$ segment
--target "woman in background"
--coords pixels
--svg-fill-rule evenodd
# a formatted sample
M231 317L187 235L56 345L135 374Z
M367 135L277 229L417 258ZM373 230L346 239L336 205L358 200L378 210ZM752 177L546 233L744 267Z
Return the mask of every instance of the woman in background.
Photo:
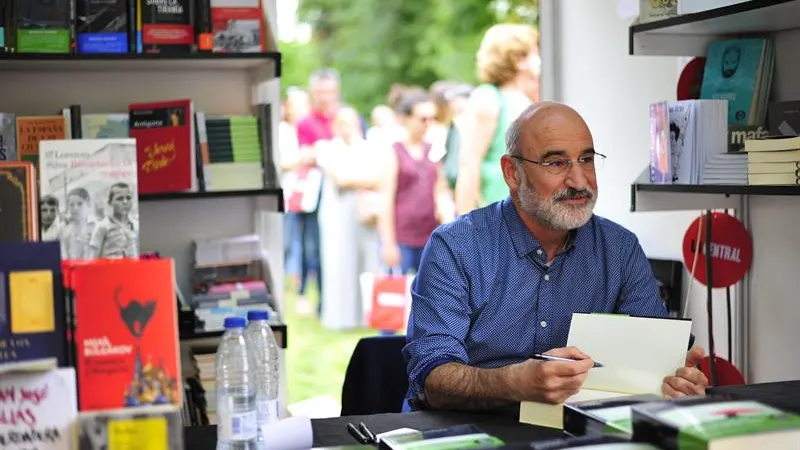
M360 296L359 275L368 270L365 266L367 257L359 246L362 231L358 216L358 195L361 191L378 189L380 172L376 167L380 154L369 148L364 141L359 114L352 107L342 107L336 114L333 124L334 140L320 142L315 148L317 165L325 172L319 209L320 233L321 253L325 269L322 274L322 296L327 299L322 305L321 320L324 327L331 329L352 329L361 326L362 302Z
M279 158L281 168L284 173L282 184L285 189L286 174L302 163L297 136L296 126L299 120L307 115L310 110L310 105L308 93L302 89L295 87L289 87L284 101L281 108L281 121L278 126ZM285 272L291 275L295 285L299 287L300 282L301 260L303 248L296 213L286 212L284 219L284 256L286 264ZM299 302L298 307L301 313L310 313L310 304Z
M387 158L382 188L384 199L384 207L379 218L379 226L382 259L387 268L398 268L402 274L418 271L422 250L431 234L440 222L437 215L436 198L441 189L445 187L437 164L430 159L431 144L426 141L427 128L436 120L436 107L423 88L409 88L401 94L396 106L399 119L406 132L403 140L396 142Z
M492 27L486 32L477 54L477 64L478 78L482 84L472 92L467 110L459 127L461 135L460 160L456 188L456 207L459 214L464 214L478 207L504 199L509 193L502 174L500 160L505 151L505 133L508 126L520 113L538 99L541 62L538 51L538 32L528 25L512 24L500 24Z

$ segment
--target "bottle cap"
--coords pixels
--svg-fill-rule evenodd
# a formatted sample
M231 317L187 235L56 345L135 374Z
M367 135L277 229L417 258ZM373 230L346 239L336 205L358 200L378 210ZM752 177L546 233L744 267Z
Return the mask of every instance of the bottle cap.
M224 325L225 329L243 328L246 327L246 320L241 317L227 317L224 321Z
M265 310L251 310L247 312L247 321L268 320L269 318L269 312Z

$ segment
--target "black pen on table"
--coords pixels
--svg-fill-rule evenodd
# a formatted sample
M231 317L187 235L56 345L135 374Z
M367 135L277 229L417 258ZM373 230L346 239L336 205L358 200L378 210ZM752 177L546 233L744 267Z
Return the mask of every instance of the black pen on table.
M378 444L377 439L373 433L369 430L363 422L359 422L358 426L348 422L347 427L348 433L354 438L361 444L369 444L376 445Z
M542 354L533 354L532 359L547 361L553 361L574 362L579 361L579 360L568 358L554 356ZM592 368L600 368L605 366L602 363L595 361Z

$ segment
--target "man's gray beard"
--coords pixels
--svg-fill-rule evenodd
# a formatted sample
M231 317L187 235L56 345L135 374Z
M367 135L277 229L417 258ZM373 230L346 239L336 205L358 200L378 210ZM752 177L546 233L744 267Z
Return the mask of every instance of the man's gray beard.
M556 200L565 194L565 190L557 192L547 199L542 199L530 185L523 173L522 182L519 187L518 194L521 206L524 211L545 226L551 229L561 231L569 231L581 227L591 219L598 194L588 189L592 194L585 205L573 206Z

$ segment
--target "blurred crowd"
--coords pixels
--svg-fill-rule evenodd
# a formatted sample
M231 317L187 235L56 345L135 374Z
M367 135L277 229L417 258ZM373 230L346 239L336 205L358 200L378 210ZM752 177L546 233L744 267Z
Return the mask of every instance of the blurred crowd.
M387 93L386 103L374 106L367 117L346 104L347 93L340 92L339 73L328 68L311 75L307 88L293 87L286 90L279 133L279 147L287 211L284 236L287 274L291 276L299 297L296 306L301 314L318 314L324 326L334 329L349 329L361 326L363 303L360 282L361 274L412 274L418 269L425 244L435 228L468 211L504 198L508 195L499 160L505 150L505 129L527 106L538 101L541 64L537 31L528 25L502 24L489 28L476 52L477 86L450 80L437 81L428 87L396 85ZM310 281L319 288L319 301L315 309L306 296Z

